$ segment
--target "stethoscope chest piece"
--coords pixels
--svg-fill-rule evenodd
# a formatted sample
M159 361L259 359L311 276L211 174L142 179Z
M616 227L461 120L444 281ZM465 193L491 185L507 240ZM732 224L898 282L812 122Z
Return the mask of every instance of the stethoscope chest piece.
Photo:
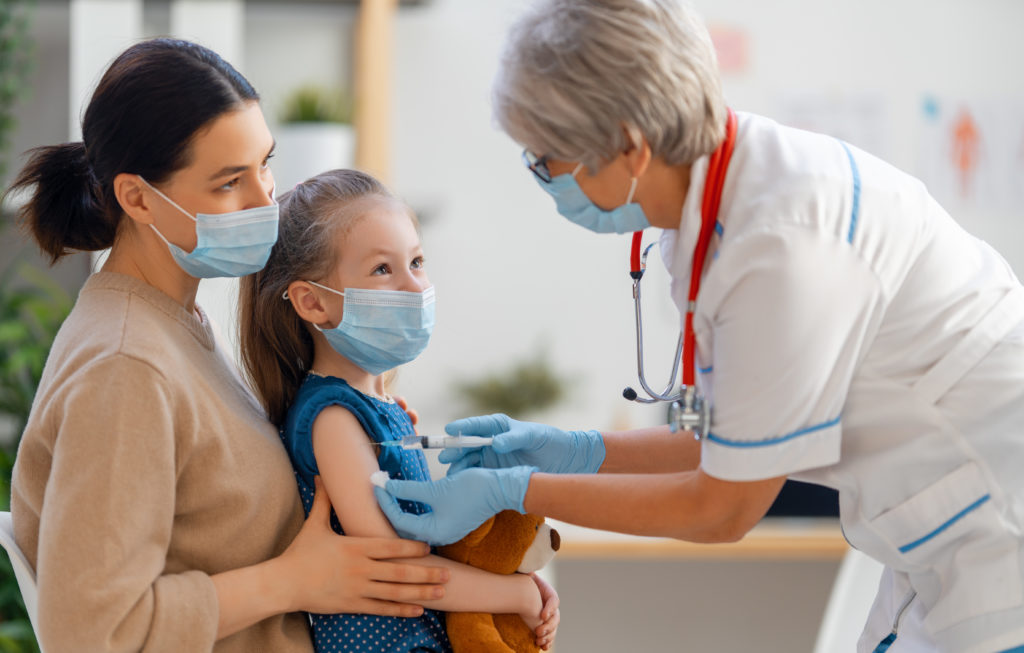
M689 386L682 386L680 398L672 402L669 409L668 423L672 434L681 431L692 431L696 440L700 440L710 435L711 405L697 390L693 385Z

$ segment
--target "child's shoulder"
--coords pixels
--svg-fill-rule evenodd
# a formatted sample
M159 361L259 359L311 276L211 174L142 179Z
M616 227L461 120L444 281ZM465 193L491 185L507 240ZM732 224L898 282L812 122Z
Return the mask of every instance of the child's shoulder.
M286 416L282 431L286 437L310 431L314 420L324 408L333 405L339 405L356 413L360 403L360 394L341 378L309 374L298 389Z
M326 399L333 398L358 398L362 395L343 379L333 376L320 375L310 372L304 379L298 390L292 407L294 408L301 403L315 401L320 398Z
M372 440L379 441L388 438L389 425L393 418L389 419L390 407L385 402L367 395L354 388L341 378L310 373L299 388L288 412L282 433L286 439L311 433L313 423L321 412L329 406L339 406L353 413Z

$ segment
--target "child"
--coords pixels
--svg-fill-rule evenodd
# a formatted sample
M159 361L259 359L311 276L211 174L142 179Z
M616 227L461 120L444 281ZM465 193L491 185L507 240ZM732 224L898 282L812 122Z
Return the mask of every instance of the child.
M422 451L375 444L415 432L408 414L386 393L386 372L417 357L427 344L434 321L434 294L426 273L417 222L409 209L372 177L353 170L334 170L318 175L280 197L279 238L263 271L243 279L240 304L242 359L272 422L279 426L293 464L307 515L312 504L315 476L320 475L336 515L331 521L336 532L364 536L397 536L375 500L369 475L383 468L394 478L429 480L429 472ZM444 598L424 603L425 613L416 619L352 614L311 615L316 651L451 651L438 610L520 614L537 634L537 644L549 648L557 620L554 600L547 605L548 620L542 619L542 586L527 575L496 575L434 556L430 561L451 571ZM422 513L422 505L406 502L403 509Z

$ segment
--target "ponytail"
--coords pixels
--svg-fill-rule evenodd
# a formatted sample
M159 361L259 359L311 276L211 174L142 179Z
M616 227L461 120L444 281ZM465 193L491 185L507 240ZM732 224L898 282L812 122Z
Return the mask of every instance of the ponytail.
M18 220L32 235L43 252L49 256L51 265L73 250L98 251L112 246L117 229L117 223L104 208L102 201L97 194L97 184L88 161L84 143L76 142L36 148L30 151L30 160L20 172L7 192L26 191L31 193L29 201L17 211Z
M302 382L312 365L314 350L312 339L301 319L283 295L288 285L269 278L262 271L244 277L240 281L239 308L239 324L242 362L250 383L257 392L269 420L278 427L282 426L287 413Z

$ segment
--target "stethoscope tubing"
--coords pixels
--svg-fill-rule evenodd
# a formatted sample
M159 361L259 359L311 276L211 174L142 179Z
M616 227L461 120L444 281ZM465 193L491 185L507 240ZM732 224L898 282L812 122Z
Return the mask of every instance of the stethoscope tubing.
M680 399L687 388L694 386L696 373L695 355L696 341L693 323L696 302L707 252L717 219L726 174L736 140L737 118L732 110L728 109L726 135L719 147L712 153L708 167L701 207L701 229L694 249L684 327L677 345L669 385L661 392L655 392L647 383L644 372L640 282L645 271L647 255L653 244L649 245L641 254L642 231L634 232L631 245L630 264L630 275L633 280L633 295L635 310L638 380L649 398L641 398L629 387L623 393L627 398L640 403L672 402ZM679 369L682 361L682 384L678 393L670 395Z

